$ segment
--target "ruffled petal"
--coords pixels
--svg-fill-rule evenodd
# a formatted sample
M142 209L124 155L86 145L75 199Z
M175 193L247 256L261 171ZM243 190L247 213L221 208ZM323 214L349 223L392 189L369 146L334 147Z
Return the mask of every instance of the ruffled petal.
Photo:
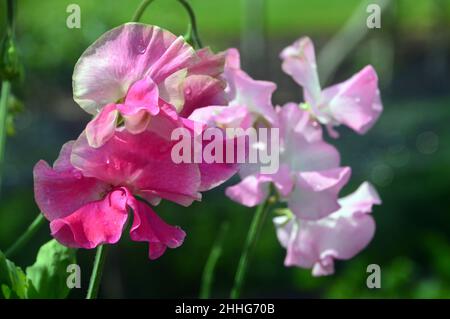
M317 122L312 119L309 112L301 108L301 106L292 102L290 102L281 107L277 107L276 110L278 117L278 121L280 132L280 137L283 139L287 139L291 136L295 137L297 132L309 143L320 141L323 139L322 128Z
M99 200L104 192L110 187L107 184L94 178L86 177L82 175L81 171L73 167L70 162L70 156L74 142L72 141L65 144L62 148L59 156L52 169L45 161L39 161L35 166L33 171L35 199L40 210L49 221L56 219L65 217L89 202Z
M373 126L379 117L383 109L379 93L377 75L372 66L366 66L362 70L346 81L328 88L324 90L321 103L325 108L325 112L329 112L336 124L343 124L349 127L359 134L364 134Z
M186 235L182 229L176 226L172 226L167 224L146 204L140 201L133 199L130 203L132 207L134 215L133 224L130 231L131 240L149 243L149 259L157 259L164 253L167 247L172 248L176 248L182 245L183 242Z
M318 123L313 121L308 112L301 110L299 106L293 103L289 103L277 110L280 131L281 151L280 161L288 165L292 171L304 172L311 171L326 170L338 167L340 163L340 155L336 148L323 140L321 127Z
M209 106L196 109L189 117L189 119L198 122L202 123L210 127L231 128L241 128L246 129L252 126L253 121L252 116L248 111L246 107L238 106Z
M145 110L152 115L155 115L159 113L159 108L158 104L159 98L159 93L157 85L149 78L139 80L132 85L129 90L127 94L125 99L124 104L119 104L118 108L122 115L131 115L135 114L141 110Z
M196 53L199 59L196 63L189 67L189 74L192 75L196 74L197 75L206 75L212 77L217 78L223 73L225 64L226 52L220 52L216 54L213 53L210 48L206 47L196 51Z
M75 67L73 77L73 91L74 99L83 109L94 115L105 105L116 102L125 97L131 85L137 81L148 77L158 85L172 74L191 65L197 58L194 51L190 45L186 43L182 37L177 37L171 33L158 27L137 23L127 23L105 33L82 54Z
M314 46L310 38L306 37L302 37L281 52L280 56L283 61L282 66L283 71L292 77L298 84L304 88L304 97L306 102L311 103L313 107L319 100L321 91L317 69Z
M206 75L191 75L186 80L184 84L184 97L185 101L183 109L180 113L180 116L185 117L189 117L195 110L212 105L226 105L225 93L224 90L226 86L225 81Z
M281 196L286 197L289 195L293 188L294 184L292 174L289 168L286 164L282 164L279 168L277 172L267 176L273 181L274 185L280 194Z
M119 112L116 104L108 104L87 124L86 129L86 136L90 145L96 149L102 145L114 135L115 130Z
M233 176L238 171L239 167L236 161L229 163L227 161L227 138L225 132L216 128L215 129L217 134L211 134L211 136L206 136L205 133L213 131L205 131L208 129L213 129L201 122L193 121L190 118L183 121L185 128L188 129L191 137L192 153L193 154L197 152L196 147L192 146L196 143L202 145L199 164L198 164L201 180L199 191L206 191L218 186ZM222 152L216 154L217 150L216 147L222 148ZM211 147L210 152L207 151L208 147ZM236 154L236 150L234 148L234 154ZM210 154L214 151L214 155ZM213 155L213 159L209 157Z
M381 202L376 191L369 183L365 182L353 193L339 200L342 208L324 218L313 221L289 219L285 216L275 218L274 223L277 230L277 235L281 245L288 249L285 261L286 266L298 266L304 268L311 268L314 276L330 275L334 272L334 259L346 260L352 258L369 244L375 232L375 222L369 214L372 210L372 206Z
M241 69L240 56L239 51L235 48L231 48L226 51L225 69L228 70L237 69Z
M88 203L78 209L69 215L62 218L55 219L51 221L50 225L52 236L64 245L69 247L91 249L102 244L114 244L120 239L123 228L128 218L127 205L127 201L130 195L124 187L113 191L106 195L104 199Z
M172 148L176 142L167 140L152 132L146 131L139 134L132 134L124 130L116 130L114 136L101 147L96 149L89 147L84 133L80 136L74 146L71 159L72 164L80 170L84 176L93 177L113 185L127 186L134 194L145 192L187 205L200 198L198 191L201 181L199 169L197 164L183 163L176 164L172 159L171 154Z
M228 50L227 59L224 75L228 85L226 91L230 106L241 106L246 107L253 116L253 121L257 121L260 117L272 124L276 124L276 115L271 101L272 95L276 88L276 83L265 81L258 81L253 79L246 73L239 68L239 55L237 50Z
M344 167L324 171L308 172L298 172L295 187L288 200L288 206L298 218L308 220L316 220L324 217L339 209L338 199L338 195L343 186L348 182L351 172L350 167Z
M267 197L269 193L269 184L271 180L270 176L264 175L250 175L245 178L238 184L227 188L225 193L230 199L243 205L249 207L253 207L262 203Z
M165 79L159 86L159 90L160 98L166 103L174 107L177 112L181 112L183 109L185 103L184 90L187 74L187 69L182 69L172 74Z

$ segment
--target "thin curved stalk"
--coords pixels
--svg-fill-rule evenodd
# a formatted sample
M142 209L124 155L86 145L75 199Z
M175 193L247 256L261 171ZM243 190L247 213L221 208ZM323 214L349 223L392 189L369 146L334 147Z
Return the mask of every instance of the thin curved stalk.
M256 242L262 229L265 219L270 209L272 201L270 195L263 203L259 205L254 215L246 240L239 262L237 270L235 275L234 284L230 296L232 299L236 299L240 297L242 289L245 279L247 272L248 264L254 249L256 245Z
M199 36L195 14L192 8L189 3L185 0L176 0L181 4L188 14L190 21L187 33L188 37L192 37L193 45L196 48L202 48L203 46ZM143 0L135 12L132 18L132 22L139 22L143 14L147 8L154 0ZM188 42L192 39L186 39Z
M192 30L192 39L196 48L201 48L203 47L202 42L200 39L198 31L197 24L194 12L192 8L189 3L185 0L178 0L179 3L184 7L187 12L189 16L190 21Z
M97 298L100 285L103 271L104 265L106 258L106 245L100 245L97 249L90 281L86 299L95 299Z
M135 22L139 22L139 21L141 18L146 9L154 0L143 0L139 6L136 10L132 18L132 21Z

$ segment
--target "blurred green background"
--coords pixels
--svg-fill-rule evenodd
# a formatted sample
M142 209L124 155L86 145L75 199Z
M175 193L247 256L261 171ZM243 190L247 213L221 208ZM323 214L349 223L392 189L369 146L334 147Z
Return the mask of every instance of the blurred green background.
M342 127L340 140L332 141L341 150L344 164L353 167L352 181L342 193L350 193L364 180L370 180L379 191L384 204L373 211L378 226L374 240L360 255L349 261L337 262L336 275L324 278L312 278L309 270L283 267L284 251L277 242L272 224L267 220L252 261L243 297L330 298L450 298L450 146L450 0L418 1L406 0L370 2L382 4L381 29L367 29L367 3L355 0L340 1L326 0L190 0L196 14L203 43L218 51L233 46L240 48L245 69L254 77L276 82L279 88L274 97L274 104L301 100L301 91L290 78L281 72L279 52L299 37L307 35L313 39L319 58L318 66L324 85L342 81L367 64L373 64L378 71L385 110L378 123L368 134L360 137ZM76 0L18 0L17 38L26 71L24 82L15 84L14 91L26 108L15 119L15 135L8 139L3 187L0 199L0 249L4 249L14 242L39 212L33 198L32 167L40 159L54 162L62 143L78 136L90 118L72 101L71 78L74 65L86 47L107 30L130 20L140 1ZM228 297L234 274L253 211L230 201L223 194L225 185L204 195L203 201L186 208L165 202L155 209L168 221L181 226L188 235L182 247L168 252L157 261L148 261L146 244L131 242L126 233L118 245L112 248L108 257L100 296L105 298L198 297L203 267L222 222L230 221L230 228L224 247L224 253L217 267L212 297ZM177 34L184 34L188 20L181 6L173 0L155 0L140 21L162 26ZM50 238L47 226L14 260L20 267L32 264L39 246ZM76 298L84 296L91 270L94 251L78 251L83 283L82 289L74 289L70 296ZM81 7L81 29L66 28L66 8L73 2ZM368 289L366 267L372 263L381 265L381 289ZM0 1L0 34L5 30L5 1ZM238 182L236 177L228 185Z

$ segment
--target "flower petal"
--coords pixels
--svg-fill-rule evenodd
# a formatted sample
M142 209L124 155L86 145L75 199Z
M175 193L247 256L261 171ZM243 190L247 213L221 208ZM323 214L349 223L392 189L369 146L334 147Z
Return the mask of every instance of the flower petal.
M137 241L144 241L149 243L149 259L157 259L164 253L167 247L172 248L176 248L182 245L183 242L186 235L182 229L176 226L172 226L167 224L146 204L140 201L134 199L131 201L134 214L134 218L130 233L132 240Z
M123 228L128 218L127 205L127 201L130 195L124 187L110 192L104 199L88 203L78 209L71 214L62 218L52 220L50 224L52 235L62 244L69 247L91 249L102 244L112 244L118 242L121 236Z
M129 89L125 99L124 104L119 104L119 109L122 115L131 115L135 114L139 111L144 109L148 111L151 115L155 115L159 113L159 108L158 104L159 98L159 93L157 85L150 78L146 78L141 80L136 81Z
M347 183L350 176L351 170L348 166L341 168L337 168L324 171L308 172L298 172L295 187L288 200L288 206L298 218L308 220L316 220L324 217L339 209L338 198L338 194L343 186Z
M235 61L238 57L233 56L237 51L228 51L232 53L228 59L224 73L228 86L226 90L230 106L240 106L246 107L253 116L255 121L260 117L272 124L276 124L276 115L271 101L272 95L276 88L276 83L265 81L258 81L253 79L246 73L240 69L234 68L238 65L238 61Z
M314 105L319 101L321 91L317 69L314 46L310 38L306 37L302 37L281 52L280 56L283 61L282 67L283 71L292 77L298 84L304 88L304 95L305 101Z
M199 122L211 127L230 128L241 128L246 129L252 126L252 122L253 120L251 115L248 111L246 107L238 106L209 106L196 109L189 117L189 119L194 121Z
M269 193L269 183L272 181L268 175L251 175L244 178L241 182L236 185L227 188L225 193L230 199L243 205L249 207L253 207L257 205L262 203L267 197Z
M282 148L280 161L289 165L292 171L304 172L311 171L326 170L338 167L340 163L340 155L336 148L323 140L321 126L314 122L307 111L301 110L299 106L293 103L289 103L277 110L280 132L280 137Z
M49 221L67 216L84 205L92 201L99 200L101 196L110 186L94 178L86 177L82 175L81 171L73 167L69 161L72 148L74 142L72 141L65 144L62 148L59 156L52 169L46 162L41 160L35 166L33 171L34 177L34 182L35 200L41 211Z
M379 117L383 109L379 95L377 74L371 65L366 67L346 81L328 88L324 89L321 104L326 105L335 122L346 125L355 131L360 134L364 134L372 127Z
M127 23L105 33L82 54L75 67L73 77L73 91L74 99L83 109L94 115L105 105L116 102L125 97L131 85L137 81L148 77L158 85L172 74L191 65L195 60L195 52L190 45L186 43L182 37L177 37L171 33L158 27L137 23Z
M231 48L226 51L226 59L225 68L230 70L231 69L241 69L240 56L239 51L235 48Z
M108 104L87 124L86 129L86 136L90 145L96 149L102 145L113 136L116 126L118 116L119 112L116 104Z
M352 258L364 248L372 240L375 230L375 224L373 219L369 214L374 204L381 204L377 191L367 182L361 185L355 192L339 200L342 208L324 218L315 221L301 220L297 221L293 219L289 220L284 216L273 219L281 245L288 250L285 261L286 266L298 266L304 268L313 268L313 276L319 276L328 275L334 273L334 259L346 260Z
M184 117L188 117L197 109L213 105L226 105L225 93L224 90L226 85L224 81L207 75L190 75L186 80L184 84L184 97L185 101L183 109L180 113L180 116Z
M218 136L205 137L205 130L210 128L201 122L196 122L189 119L184 119L183 123L184 123L186 129L188 129L191 137L191 145L197 143L202 145L201 152L201 160L198 164L201 180L199 191L206 191L218 186L233 176L238 171L239 167L235 162L231 163L227 163L227 138L225 132L218 130L221 134ZM221 144L222 150L221 158L219 154L212 159L204 157L211 155L205 151L209 144L209 143L213 143L213 145L217 145ZM192 147L192 155L197 151L195 146ZM234 148L234 154L236 154L236 150Z
M183 163L175 164L171 156L171 151L175 142L167 140L152 132L146 131L139 134L132 134L124 130L116 130L114 136L100 148L92 149L88 144L84 133L80 136L74 146L71 159L74 166L81 170L84 176L94 177L113 185L127 186L135 194L145 191L169 200L174 200L185 205L201 197L198 191L201 182L199 169L197 164Z
M216 54L213 53L210 48L206 47L196 51L196 53L199 59L196 63L189 67L189 74L192 75L196 74L197 75L206 75L215 78L217 78L223 73L225 64L226 52L220 52Z

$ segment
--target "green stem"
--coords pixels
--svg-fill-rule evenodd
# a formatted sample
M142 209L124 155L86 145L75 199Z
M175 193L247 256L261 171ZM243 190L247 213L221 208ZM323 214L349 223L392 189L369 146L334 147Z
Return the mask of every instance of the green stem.
M192 37L194 47L198 49L203 47L202 43L200 39L197 27L197 23L194 12L192 8L189 3L185 0L177 0L184 8L187 12L190 20L190 25L188 34L193 36ZM154 0L143 0L135 12L132 18L132 22L139 22L143 14L147 8Z
M135 22L139 22L139 21L141 18L146 9L154 0L143 0L135 12L132 18L132 21Z
M3 171L5 150L6 138L6 123L9 97L11 92L11 85L9 81L5 80L2 83L1 93L0 100L0 189L1 191Z
M199 297L202 299L206 299L210 297L211 289L214 278L214 271L217 263L219 259L222 254L223 248L223 243L225 239L229 226L229 222L224 222L221 226L219 232L209 256L205 265L202 277L202 281L200 295Z
M45 224L45 219L43 215L41 214L40 213L28 228L14 244L5 252L5 256L8 257L12 256L16 253L31 239L41 226Z
M7 19L8 31L12 33L10 34L14 34L15 30L15 1L13 0L8 0L7 3Z
M102 275L104 265L106 258L106 245L100 245L97 249L90 281L86 299L93 299L97 298L98 293Z
M234 284L230 296L232 299L236 299L240 297L241 292L247 271L249 260L256 244L257 239L261 231L266 217L271 205L272 199L269 195L268 198L261 204L258 207L253 218L246 240L239 262L237 270L235 275Z
M185 0L178 0L180 4L184 7L187 12L189 16L190 21L192 30L192 38L194 42L194 46L198 49L203 47L202 42L200 39L197 27L197 24L194 12L192 8L189 3Z

